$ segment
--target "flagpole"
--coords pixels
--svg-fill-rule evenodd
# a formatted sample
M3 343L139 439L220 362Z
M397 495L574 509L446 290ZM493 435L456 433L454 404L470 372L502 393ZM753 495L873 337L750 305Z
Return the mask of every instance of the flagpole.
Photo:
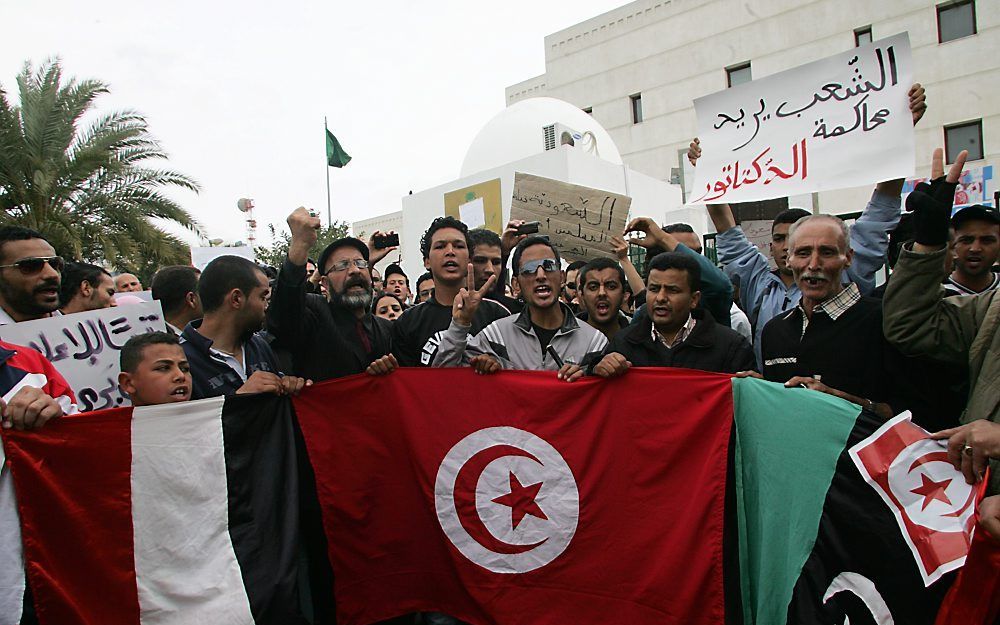
M329 169L330 167L327 159L326 169L327 209L328 227L332 227L331 206L330 186ZM326 134L328 132L327 119L324 115L324 127L325 131L324 138L324 142L328 141Z

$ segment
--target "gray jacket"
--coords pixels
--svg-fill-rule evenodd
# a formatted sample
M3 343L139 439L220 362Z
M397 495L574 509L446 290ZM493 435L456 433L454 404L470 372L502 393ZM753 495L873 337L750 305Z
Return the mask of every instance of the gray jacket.
M443 335L433 362L434 367L450 367L467 365L473 357L483 354L487 354L497 359L505 369L536 370L556 370L560 368L549 353L541 353L541 344L532 327L527 306L519 315L496 320L473 337L469 337L469 327L461 326L453 319L448 329ZM586 364L599 356L607 343L606 337L588 324L580 323L565 304L560 303L564 312L564 322L549 344L565 363Z

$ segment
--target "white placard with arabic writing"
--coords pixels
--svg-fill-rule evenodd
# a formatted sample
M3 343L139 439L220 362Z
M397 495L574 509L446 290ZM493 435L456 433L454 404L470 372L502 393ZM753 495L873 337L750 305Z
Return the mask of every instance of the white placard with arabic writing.
M833 56L694 100L703 155L697 164L690 202L695 204L758 201L797 194L866 185L885 180L910 177L914 171L914 136L907 94L912 83L912 63L908 35L904 33Z
M0 326L0 339L9 343L31 347L51 361L73 390L81 412L131 405L129 399L119 388L118 382L120 350L127 340L134 335L154 331L165 331L166 327L159 300L47 318Z

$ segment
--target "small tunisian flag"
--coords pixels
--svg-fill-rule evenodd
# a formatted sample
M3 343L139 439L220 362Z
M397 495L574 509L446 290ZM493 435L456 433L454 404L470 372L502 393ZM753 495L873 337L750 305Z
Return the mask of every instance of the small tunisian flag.
M440 611L477 625L599 623L715 625L724 621L723 574L723 514L728 444L733 416L731 379L699 372L634 370L619 380L586 379L572 383L558 381L551 372L504 372L484 378L467 369L404 369L383 377L357 376L314 388L293 401L316 478L335 577L339 625L360 625L415 611Z

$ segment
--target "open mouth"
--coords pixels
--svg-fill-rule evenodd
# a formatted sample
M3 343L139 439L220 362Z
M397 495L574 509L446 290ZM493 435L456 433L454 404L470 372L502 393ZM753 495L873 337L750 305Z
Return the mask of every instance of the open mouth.
M808 286L814 288L821 286L822 284L826 282L825 278L813 276L804 276L801 281Z
M670 308L663 306L656 306L652 308L654 314L658 316L669 316L671 311Z
M182 386L174 389L170 394L170 396L180 397L184 397L189 394L189 390L187 386Z
M533 291L537 296L543 297L551 294L555 291L548 285L539 285L534 288Z
M611 309L610 305L606 302L599 302L596 306L596 311L601 314L607 314Z
M448 260L442 264L442 268L448 270L459 270L459 265L456 261L452 260Z

